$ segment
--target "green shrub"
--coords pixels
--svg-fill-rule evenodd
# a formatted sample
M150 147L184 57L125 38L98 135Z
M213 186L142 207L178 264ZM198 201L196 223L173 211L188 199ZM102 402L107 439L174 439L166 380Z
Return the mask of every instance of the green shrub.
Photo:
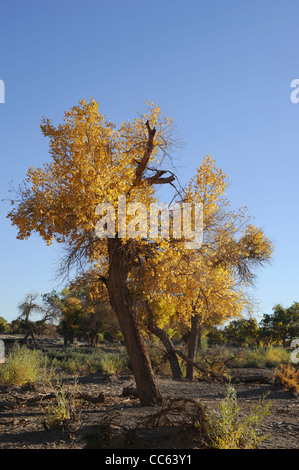
M104 351L92 348L71 348L65 351L54 352L48 353L48 356L51 361L53 367L71 372L71 373L76 374L96 373L98 371L105 373L119 373L127 371L129 362L126 354L105 352Z
M236 362L231 363L238 367L265 368L273 368L277 367L283 363L288 363L290 359L287 351L282 347L268 346L270 347L264 347L253 349L244 349L237 355Z
M236 449L240 448L247 449L251 449L256 448L259 443L267 438L267 436L259 434L258 428L263 418L269 413L270 401L264 403L265 396L260 400L256 406L252 406L251 413L246 417L242 419L240 416L240 407L238 403L235 389L231 386L229 386L225 398L219 404L216 410L211 411L209 416L210 428L210 435L212 443L212 447L220 449Z
M118 354L112 353L104 353L100 359L100 368L102 372L107 373L114 374L127 371L128 369L128 359L125 357Z
M28 349L28 348L17 344L10 350L5 364L1 365L0 370L0 383L5 384L9 384L22 385L29 382L35 382L41 380L46 372L47 360L41 351Z
M57 383L54 387L50 381L49 385L55 395L55 403L48 406L44 422L45 427L48 429L52 428L57 425L63 425L71 422L75 422L78 416L76 404L77 386L77 379L75 379L74 386L71 392L68 392L64 386L57 381Z
M235 348L229 347L217 347L210 348L202 355L197 358L199 362L206 361L208 365L211 361L217 363L221 364L221 362L231 369L231 367L240 368L276 368L282 364L286 364L290 362L290 354L286 349L280 346L273 346L253 348Z

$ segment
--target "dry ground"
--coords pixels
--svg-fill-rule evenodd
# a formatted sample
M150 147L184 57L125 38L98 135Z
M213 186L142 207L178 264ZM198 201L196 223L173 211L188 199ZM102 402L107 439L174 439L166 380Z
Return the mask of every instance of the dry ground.
M75 421L64 427L57 426L52 429L45 429L44 420L50 400L41 400L47 392L45 385L15 387L17 386L0 387L0 449L84 449L88 448L131 449L192 449L205 447L196 434L187 426L163 426L145 429L144 424L147 417L159 411L159 407L141 407L136 397L123 395L123 389L134 382L132 376L109 376L98 373L92 375L79 377L79 390L95 397L102 393L106 396L103 403L82 402ZM270 392L267 398L271 401L270 414L264 418L260 427L261 433L270 435L268 440L259 445L259 449L299 449L299 399L291 396L289 392L273 384L247 383L234 384L243 415L249 414L253 403L256 404L261 397ZM158 381L163 397L180 397L198 399L209 408L215 408L227 392L227 385L223 384L194 381L175 381L169 378L158 377ZM242 369L237 371L232 371L233 374L257 375L257 370ZM71 390L73 386L73 377L65 377L65 386ZM40 395L41 399L30 404L29 399ZM261 375L272 371L258 370ZM5 408L5 403L11 404Z

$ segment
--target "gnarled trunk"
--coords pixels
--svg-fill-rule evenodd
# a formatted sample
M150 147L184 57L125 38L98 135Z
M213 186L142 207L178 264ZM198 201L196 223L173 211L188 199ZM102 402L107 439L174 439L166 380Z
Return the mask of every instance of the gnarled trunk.
M150 360L140 329L127 283L128 272L130 267L130 247L119 239L108 239L109 263L108 279L106 281L107 287L112 308L116 313L132 368L141 405L162 404L162 397L158 388Z

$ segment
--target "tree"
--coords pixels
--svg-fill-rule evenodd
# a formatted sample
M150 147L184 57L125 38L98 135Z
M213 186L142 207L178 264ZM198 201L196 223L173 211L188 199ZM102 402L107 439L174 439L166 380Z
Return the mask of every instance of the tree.
M59 322L60 319L62 314L61 309L61 299L59 294L54 290L53 290L49 293L48 293L41 295L44 307L44 312L43 321L46 322L51 322L55 323Z
M217 211L217 197L222 194L223 180L220 171L216 172L210 159L205 159L194 181L181 193L176 190L176 180L169 157L173 141L171 119L162 117L159 107L148 102L146 113L131 121L123 122L118 129L99 112L97 103L92 99L90 102L82 101L65 114L64 123L55 127L49 119L44 118L41 127L44 136L49 137L51 161L40 168L30 168L24 185L19 192L15 207L7 214L13 225L18 227L18 238L26 239L35 231L50 245L54 240L65 247L65 256L62 263L63 269L70 269L75 265L84 269L92 267L98 271L98 281L106 286L110 304L116 315L132 367L141 404L161 404L162 398L153 371L140 326L134 293L131 289L135 282L131 273L149 272L147 293L143 299L152 307L165 291L174 307L173 311L180 312L179 323L184 319L189 321L194 313L194 294L200 282L201 290L200 302L203 307L209 292L209 305L220 307L222 298L227 300L225 313L236 298L242 304L242 294L232 288L224 293L225 286L230 283L235 286L233 270L246 271L247 267L238 254L240 250L240 240L229 239L229 243L222 243L223 236L233 227L233 220L239 218L237 213L226 225L224 213L220 228L216 227L222 212ZM181 203L198 204L205 202L206 238L212 232L217 243L211 242L194 256L185 242L189 237L183 229L183 236L156 236L144 231L144 221L151 205L157 203L157 187L168 184ZM244 234L243 256L250 257L250 248L246 241L246 236L253 240L263 238L261 231L248 228L249 232ZM109 209L101 213L100 203L109 204ZM203 194L198 190L204 182L208 182ZM141 203L148 209L144 213L136 203ZM204 276L206 266L213 277ZM175 218L173 213L170 223L174 228ZM129 216L124 225L123 211ZM193 217L191 221L192 229L197 224ZM217 288L210 289L214 278ZM193 265L196 269L196 277L192 276ZM117 228L114 223L113 215L117 217ZM229 257L224 255L229 245ZM184 281L184 272L190 273ZM126 201L120 208L119 201ZM156 279L152 272L159 273ZM206 315L208 310L200 309Z
M114 313L110 306L109 302L105 303L97 302L87 308L83 322L83 330L88 339L90 346L97 346L99 339L99 333L103 334L107 338L111 339L113 342L117 339L121 339L121 335L118 323Z
M19 319L14 319L10 324L10 333L13 334L24 334L28 331L27 330L24 326L24 321L23 321Z
M174 378L180 378L181 374L175 357L173 344L166 331L169 326L176 328L189 327L188 344L187 378L193 379L193 366L201 332L213 325L222 323L231 318L240 316L245 308L250 310L251 300L246 288L254 282L253 269L269 260L272 252L272 245L262 230L250 224L250 218L244 209L233 210L225 197L227 178L211 157L205 157L199 168L195 177L181 194L181 200L188 203L201 203L203 207L203 241L200 247L192 250L186 248L184 241L174 240L159 246L159 250L148 252L132 273L132 283L135 288L135 296L146 303L143 321L150 331L160 338L166 349Z
M51 318L60 319L56 330L64 337L64 345L66 346L73 343L76 336L80 338L84 333L83 329L84 315L84 311L80 294L80 292L71 290L66 287L58 294L55 292L43 295L44 301L48 307L46 311Z
M242 319L235 320L229 323L229 325L224 328L224 337L232 344L236 346L241 346L245 347L247 346L258 345L260 341L260 330L256 319L252 318L246 319L242 318Z
M289 318L289 339L293 339L297 337L299 337L299 302L295 302L287 309L287 313Z
M1 334L6 333L9 331L9 326L7 322L4 318L0 316L0 332Z
M65 114L65 122L56 128L49 119L44 118L41 127L44 136L49 138L52 161L37 169L29 168L24 186L19 191L17 206L7 215L18 228L18 238L26 239L35 231L50 245L54 240L65 245L67 252L63 265L69 267L75 262L97 263L101 266L99 270L99 279L106 284L111 305L117 316L134 374L141 404L145 405L161 403L162 399L139 326L127 282L129 273L142 251L142 244L138 239L114 237L102 239L94 235L98 217L95 210L100 202L109 202L117 209L117 196L125 195L128 203L136 201L148 204L154 201L155 187L162 184L172 184L175 178L172 173L162 167L171 143L169 131L171 123L170 119L162 119L160 109L149 103L147 113L131 121L122 123L118 130L99 112L97 103L93 100L89 102L82 101ZM104 261L107 268L101 271Z
M107 336L113 341L122 337L117 319L110 305L106 287L99 283L99 275L97 270L91 269L74 279L69 285L69 289L73 296L79 296L84 314L82 324L82 330L87 337L90 345L92 346L96 346L98 342L98 336L100 332Z
M193 260L188 262L189 273L184 276L186 284L184 291L189 293L189 308L191 312L190 331L188 343L188 357L193 361L198 345L199 336L202 328L212 324L220 324L229 318L241 316L243 310L251 308L250 298L246 291L247 286L253 283L254 277L253 268L262 265L271 258L273 248L272 244L260 229L250 223L250 218L244 208L237 210L232 210L228 201L225 196L225 192L227 185L227 177L221 170L216 168L213 160L206 158L199 168L195 177L191 181L186 192L187 202L198 198L202 203L205 216L203 226L203 243L200 249L191 253ZM192 362L187 365L187 378L193 378Z
M94 346L98 345L98 337L99 333L109 334L110 338L114 338L119 336L119 326L113 310L111 308L107 294L107 290L103 285L99 284L99 274L97 270L90 269L73 279L63 290L60 294L59 299L61 314L59 328L65 339L65 344L68 342L73 343L74 336L87 338L89 345Z
M286 347L288 341L294 338L299 336L299 302L295 302L289 307L285 309L282 305L278 304L273 307L273 315L265 314L264 315L260 324L261 332L263 339L271 343L281 344Z
M223 330L217 326L212 326L209 330L207 337L209 346L212 345L221 345L225 344L225 338Z
M35 302L35 301L38 296L37 294L28 294L25 298L23 302L21 302L18 306L20 313L18 320L22 320L25 326L26 332L24 339L24 342L26 342L28 337L31 336L35 347L38 347L34 332L34 326L31 320L32 314L35 312L42 313L43 309L41 305Z

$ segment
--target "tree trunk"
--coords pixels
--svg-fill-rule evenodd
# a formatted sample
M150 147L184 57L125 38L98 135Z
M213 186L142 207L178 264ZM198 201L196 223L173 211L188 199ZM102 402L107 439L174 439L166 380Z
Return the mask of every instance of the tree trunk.
M130 267L130 256L131 258L130 245L127 243L123 243L119 238L112 239L108 239L109 265L108 277L106 284L108 291L111 305L116 314L131 364L141 405L162 404L162 396L157 385L154 374L137 319L137 316L133 306L132 298L127 285L127 278Z
M98 333L96 332L92 332L90 335L90 344L92 347L96 347L98 344Z
M199 314L194 314L191 318L191 327L187 345L188 349L188 358L189 360L194 362L195 357L198 347L198 343L200 331L200 319ZM191 362L187 362L186 373L186 378L192 380L193 380L194 368Z
M149 315L148 327L151 332L161 340L166 349L172 373L173 379L177 380L181 380L183 377L178 360L176 353L174 351L175 347L171 339L165 331L157 326L154 322L153 314L149 305L147 304L148 315Z
M25 337L23 338L23 342L26 343L29 336L31 336L34 344L35 348L38 348L38 346L34 333L32 325L28 320L26 327L27 327L27 331Z

